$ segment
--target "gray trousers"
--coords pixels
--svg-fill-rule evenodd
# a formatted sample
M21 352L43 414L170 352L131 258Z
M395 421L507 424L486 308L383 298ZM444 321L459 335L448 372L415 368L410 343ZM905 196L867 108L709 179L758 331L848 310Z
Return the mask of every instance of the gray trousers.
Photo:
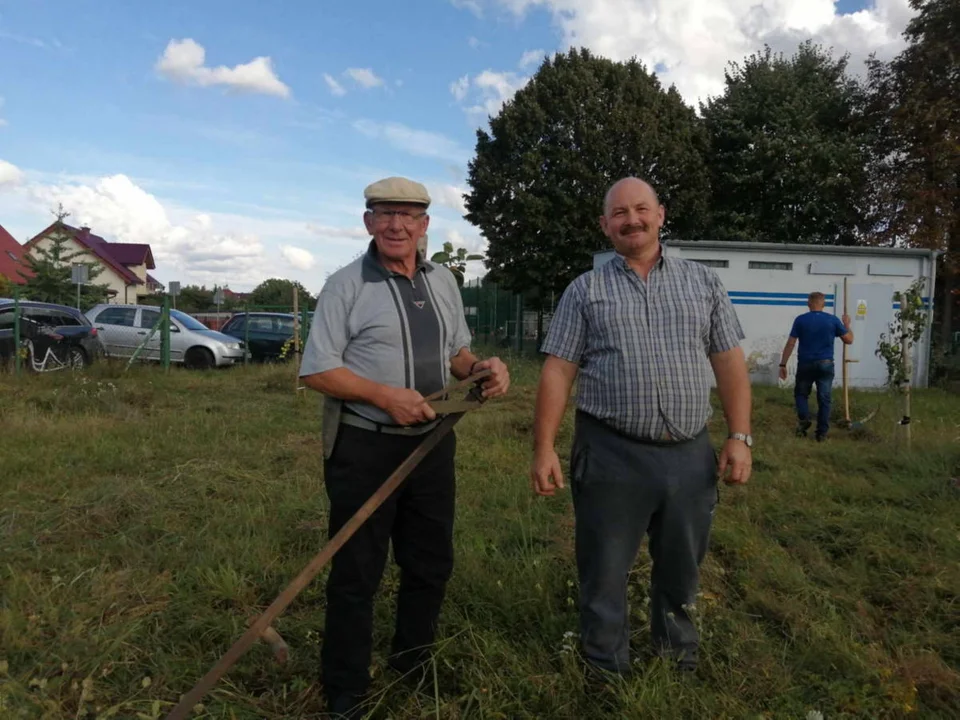
M717 500L717 459L705 428L694 440L676 443L645 443L624 436L586 413L577 412L570 473L576 525L576 556L580 588L580 624L582 651L590 664L616 672L628 672L630 665L627 578L634 564L644 535L648 534L652 568L650 592L651 634L655 650L689 667L697 664L698 632L686 608L695 601L699 580L699 567L707 551L709 533Z

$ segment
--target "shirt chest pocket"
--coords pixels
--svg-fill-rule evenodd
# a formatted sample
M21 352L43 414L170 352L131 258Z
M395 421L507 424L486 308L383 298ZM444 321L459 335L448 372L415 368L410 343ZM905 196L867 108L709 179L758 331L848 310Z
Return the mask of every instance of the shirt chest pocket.
M670 289L663 288L657 295L657 306L655 314L658 322L664 324L664 330L674 336L675 341L682 344L693 343L706 346L709 342L711 320L713 305L713 298L709 288L698 283L689 282Z
M401 321L397 308L393 303L384 303L372 313L368 307L363 313L352 312L349 319L349 331L352 338L362 341L366 347L381 347L393 349L403 346L404 340Z
M584 304L583 313L587 328L586 337L587 349L599 352L637 350L637 341L647 324L645 303L639 298L630 298L627 302L610 297L599 296L590 299Z

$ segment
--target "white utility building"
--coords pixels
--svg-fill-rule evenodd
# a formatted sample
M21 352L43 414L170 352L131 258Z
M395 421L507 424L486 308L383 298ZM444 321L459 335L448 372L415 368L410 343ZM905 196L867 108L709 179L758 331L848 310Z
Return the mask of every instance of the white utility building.
M874 354L881 334L887 332L897 305L892 298L895 291L904 291L918 278L925 277L924 300L929 305L935 289L936 251L912 249L699 241L676 241L663 243L670 255L701 262L715 269L731 297L746 336L743 346L754 383L778 383L779 358L795 317L806 311L806 300L809 292L820 291L826 295L826 311L842 316L844 305L843 290L846 277L849 295L847 311L851 318L855 340L848 350L848 364L849 382L852 387L878 387L885 384L887 376L886 364ZM914 357L914 381L918 387L927 385L931 326L928 320L926 332L916 347ZM613 249L594 254L594 268L602 265L614 256ZM835 353L838 385L841 378L842 343L838 339ZM795 349L788 367L791 381L795 370L797 353Z

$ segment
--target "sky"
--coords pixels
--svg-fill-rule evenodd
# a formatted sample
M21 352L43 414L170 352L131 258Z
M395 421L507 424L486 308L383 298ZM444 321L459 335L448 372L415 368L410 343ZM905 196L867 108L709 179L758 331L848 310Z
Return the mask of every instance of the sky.
M467 168L479 129L535 73L544 56L576 46L618 61L636 56L693 105L723 91L723 69L767 45L790 54L807 38L850 55L851 71L862 74L870 52L887 60L903 47L902 33L912 14L907 0L410 0L404 3L382 0L285 0L280 4L249 0L0 0L0 223L22 243L48 226L59 203L71 214L67 223L84 224L110 241L151 243L159 280L248 290L268 277L293 278L315 293L329 274L361 254L369 241L362 224L364 186L382 177L399 174L425 183L431 194L430 253L446 242L482 253L486 240L463 218ZM468 278L484 273L481 261L469 266Z

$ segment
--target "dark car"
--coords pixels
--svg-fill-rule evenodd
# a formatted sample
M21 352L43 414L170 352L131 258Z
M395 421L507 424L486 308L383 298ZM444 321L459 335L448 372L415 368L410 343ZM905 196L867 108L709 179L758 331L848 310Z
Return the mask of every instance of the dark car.
M24 359L25 367L40 372L67 368L78 369L85 367L102 355L103 351L96 330L81 312L68 306L32 301L20 301L20 334L21 346L26 352ZM14 326L15 304L13 300L0 298L0 364L13 363L15 356L15 330Z
M247 343L247 349L252 360L260 362L280 359L285 345L293 337L295 315L288 313L250 312L234 314L220 329L221 333L232 336ZM283 359L289 359L294 354L288 349Z

